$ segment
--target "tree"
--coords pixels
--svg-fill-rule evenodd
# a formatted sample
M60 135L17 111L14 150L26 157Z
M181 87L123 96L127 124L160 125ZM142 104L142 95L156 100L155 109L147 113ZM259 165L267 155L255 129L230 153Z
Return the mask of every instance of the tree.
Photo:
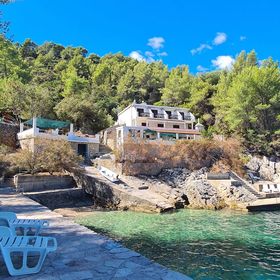
M165 82L165 86L162 90L163 95L162 96L162 103L165 105L173 106L177 106L185 104L189 101L191 88L191 82L192 78L190 74L189 75L189 70L187 66L179 66L173 69L172 69L168 77Z
M74 96L70 96L63 99L55 108L57 115L62 119L69 120L74 123L77 128L86 133L95 133L107 127L111 124L111 119L104 109L100 108L97 106L93 97L87 94L86 95L82 95L78 98Z
M220 72L211 72L195 77L192 82L191 87L189 103L187 104L190 109L195 116L201 119L201 121L205 124L207 128L214 125L215 121L215 115L213 111L214 107L212 103L212 97L216 94L217 90L217 86L219 82L220 76Z
M280 111L280 74L278 65L275 63L259 67L250 65L245 67L241 72L234 77L231 83L224 93L223 98L217 99L215 104L217 109L217 114L227 127L227 130L231 133L235 132L240 134L250 142L257 137L262 142L271 142L273 137L280 127L279 113ZM262 150L261 152L270 152L267 150Z

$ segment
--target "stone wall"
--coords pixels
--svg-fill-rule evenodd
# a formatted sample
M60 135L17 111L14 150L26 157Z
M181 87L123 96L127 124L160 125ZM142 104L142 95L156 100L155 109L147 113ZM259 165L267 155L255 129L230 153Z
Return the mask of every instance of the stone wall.
M19 131L19 126L9 124L5 124L0 122L0 144L3 144L13 148L16 148L17 146L17 134Z
M75 174L73 176L76 182L77 186L84 189L87 194L91 195L94 201L95 206L115 210L129 210L145 212L161 212L160 208L154 203L143 198L135 195L124 189L122 190L120 186L116 184L110 182L106 179L102 179L84 174Z
M67 175L45 175L41 174L35 175L22 175L18 174L20 175L15 175L14 180L15 185L17 190L19 191L28 192L33 192L49 190L75 187L76 186L75 182L71 176Z

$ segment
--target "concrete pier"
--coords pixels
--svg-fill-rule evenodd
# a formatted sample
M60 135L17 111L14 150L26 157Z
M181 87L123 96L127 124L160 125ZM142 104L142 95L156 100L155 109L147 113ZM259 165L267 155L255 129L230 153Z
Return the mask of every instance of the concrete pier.
M51 211L47 208L22 195L16 194L6 189L0 189L0 211L12 211L17 213L19 217L23 218L27 217L39 219L46 219L50 221L50 228L44 231L42 235L57 237L58 247L57 251L48 255L40 273L32 275L28 275L20 277L10 277L1 256L0 261L0 279L5 280L19 279L22 280L81 280L111 280L118 279L124 280L128 279L135 280L189 280L192 279L180 273L175 272L148 259L138 253L128 249L116 242L104 236L97 234L83 226L79 225L57 213Z

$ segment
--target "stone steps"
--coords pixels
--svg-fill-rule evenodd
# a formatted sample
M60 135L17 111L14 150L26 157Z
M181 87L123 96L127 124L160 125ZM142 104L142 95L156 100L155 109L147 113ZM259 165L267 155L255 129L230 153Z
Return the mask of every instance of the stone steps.
M258 198L261 198L264 197L260 194L252 187L244 180L239 177L235 172L231 172L231 174L230 174L233 179L239 182L240 182L240 183L243 187L254 195Z

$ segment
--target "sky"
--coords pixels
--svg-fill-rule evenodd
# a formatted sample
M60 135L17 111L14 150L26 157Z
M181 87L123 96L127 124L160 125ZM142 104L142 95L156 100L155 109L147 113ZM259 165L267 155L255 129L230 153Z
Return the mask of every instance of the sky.
M22 43L28 37L38 44L50 41L67 46L82 46L92 53L100 55L121 52L138 60L145 60L149 62L161 60L171 68L177 65L188 64L192 73L230 68L237 54L243 50L248 52L254 49L257 53L260 60L271 57L276 60L280 60L280 0L274 0L133 0L15 0L14 3L1 7L4 14L4 19L10 21L10 34L14 41Z

